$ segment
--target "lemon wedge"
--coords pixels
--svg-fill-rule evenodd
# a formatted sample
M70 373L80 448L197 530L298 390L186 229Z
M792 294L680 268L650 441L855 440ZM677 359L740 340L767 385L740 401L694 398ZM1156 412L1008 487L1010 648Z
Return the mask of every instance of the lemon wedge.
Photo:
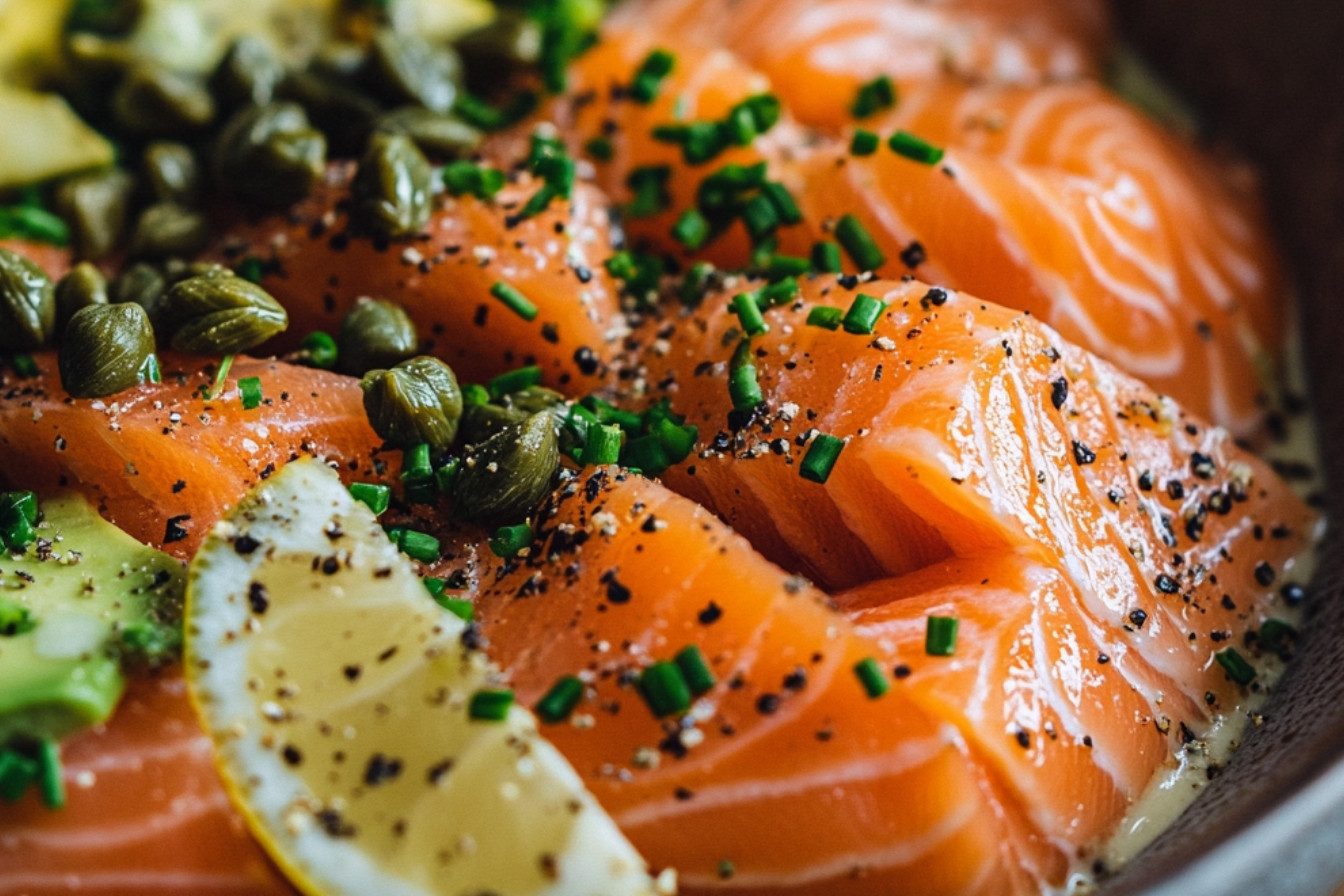
M671 889L668 874L652 880L642 859L587 791L564 757L538 733L532 713L514 704L498 721L472 718L472 696L501 689L498 674L481 652L463 645L464 622L438 607L367 508L353 500L332 471L316 461L294 461L252 492L214 529L188 570L185 662L191 697L214 744L225 784L253 832L295 884L309 894L463 894L609 896L664 893Z

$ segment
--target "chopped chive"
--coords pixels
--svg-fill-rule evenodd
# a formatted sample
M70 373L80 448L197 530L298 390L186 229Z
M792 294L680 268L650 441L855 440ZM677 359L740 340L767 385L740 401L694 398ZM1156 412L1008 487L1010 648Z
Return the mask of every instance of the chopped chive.
M497 280L491 288L491 294L500 301L508 308L526 321L533 321L539 313L539 309L518 290L510 284Z
M37 621L32 615L28 607L15 601L0 596L0 637L11 637L31 631L36 627Z
M628 431L637 431L642 423L640 415L619 408L593 395L589 395L582 399L582 404L594 414L598 422L604 424L613 423Z
M437 601L444 597L447 587L447 582L444 578L428 577L422 578L422 583L432 598Z
M645 58L637 69L629 89L629 95L641 104L649 104L657 97L663 81L673 70L676 58L674 54L662 49L654 49Z
M756 407L764 398L757 379L757 371L751 351L749 339L742 339L735 350L730 363L729 384L729 393L735 409L741 411L747 411Z
M0 493L0 520L13 516L21 517L29 523L36 524L38 517L38 504L35 493L29 490L17 490Z
M880 145L880 138L877 133L862 129L856 129L852 135L849 150L852 155L865 156L873 154Z
M650 427L652 435L658 439L671 463L678 463L688 457L693 449L698 438L698 428L691 424L678 424L669 419L659 419Z
M574 675L566 675L558 679L555 683L538 702L535 707L536 715L545 723L553 724L561 722L568 718L580 701L584 692L584 683Z
M840 249L837 244L825 241L818 241L811 248L810 259L813 269L822 273L839 273L843 270Z
M202 396L204 400L208 401L221 393L229 371L234 359L234 354L225 354L221 360L220 365L212 387Z
M925 643L925 652L931 656L951 656L955 651L959 622L957 617L931 615L927 617Z
M682 128L680 140L684 160L690 165L699 165L709 161L725 150L727 141L725 131L717 122L692 122Z
M430 459L430 446L426 443L419 443L403 451L403 458L402 477L432 474L432 467Z
M758 302L766 307L787 305L799 296L799 289L797 281L793 276L788 276L759 290L758 295Z
M1262 645L1271 650L1278 651L1286 647L1289 641L1296 636L1296 631L1293 626L1284 620L1276 618L1269 618L1262 623L1258 631L1257 637Z
M761 194L771 205L781 223L790 225L800 223L802 219L802 214L791 193L783 184L773 181L766 181L760 188Z
M776 209L769 199L763 194L758 194L747 201L742 207L740 213L741 218L754 244L775 231L780 224L781 220Z
M709 667L700 649L695 645L688 645L676 654L674 661L692 695L699 696L710 690L715 683L716 679Z
M595 136L584 143L584 151L593 158L602 162L610 161L614 155L614 148L612 142L606 136Z
M1240 686L1249 685L1257 676L1256 671L1252 665L1244 659L1235 647L1228 647L1216 653L1215 658L1219 664L1233 681Z
M434 598L440 607L468 623L472 622L474 618L474 606L471 600L444 596Z
M11 366L15 374L21 378L29 378L37 376L40 372L36 361L32 355L24 353L12 356L11 361Z
M453 196L468 195L487 201L493 198L506 183L506 176L504 172L494 168L480 165L466 160L456 160L445 165L442 175L446 190Z
M462 390L464 406L481 405L489 404L491 400L489 391L485 386L473 383L462 385L461 390Z
M870 295L858 293L845 314L842 323L845 331L854 334L864 335L872 333L879 318L886 308L886 303Z
M920 138L903 130L898 131L889 138L888 143L889 147L899 155L920 163L933 166L942 160L945 153L943 149L932 145Z
M518 212L518 218L523 219L532 218L542 213L550 205L551 201L560 195L558 190L549 183L544 183L529 199Z
M753 293L738 293L732 298L731 307L738 318L743 331L749 335L758 335L768 331L769 327L764 320L761 310Z
M337 345L333 337L323 331L313 331L306 335L300 345L306 363L310 366L322 369L333 369L337 359Z
M370 483L356 482L349 485L349 491L352 497L364 504L377 516L386 511L390 502L390 489L384 485Z
M0 494L0 543L11 552L22 552L36 540L37 501L32 491L12 491Z
M428 534L414 530L406 529L401 532L397 541L399 549L410 557L423 563L432 563L439 558L441 550L440 543L438 539Z
M778 97L772 94L766 93L753 95L742 101L733 108L746 108L753 117L755 128L758 134L763 134L769 131L779 121L782 111L782 104Z
M639 677L639 688L654 715L661 718L669 715L686 711L691 705L691 692L680 668L672 662L660 661L646 668Z
M880 268L885 261L885 256L859 219L851 214L844 214L835 225L835 235L837 240L856 265L860 271L872 271Z
M739 103L731 109L721 124L724 141L729 144L742 147L750 145L757 135L756 119L749 107Z
M883 75L862 84L857 90L855 98L850 107L851 114L856 118L864 118L877 112L895 106L897 97L895 85L889 76Z
M238 386L242 405L245 410L255 409L261 405L263 397L261 381L259 377L253 376L238 380Z
M69 228L62 218L40 207L32 205L20 205L0 208L0 239L11 238L46 243L58 246L68 246L70 237Z
M827 480L845 444L843 440L832 435L821 433L812 440L798 470L802 477L814 482L824 484Z
M512 393L519 392L540 385L542 378L542 371L540 366L532 365L506 372L495 377L490 381L487 388L492 399L499 400Z
M39 771L38 762L11 748L0 749L0 797L9 802L16 802L37 778Z
M620 458L623 432L619 426L601 424L588 427L582 453L583 464L593 466L617 463Z
M677 290L677 297L683 305L689 307L698 306L703 300L711 285L711 279L715 271L714 264L707 262L695 262L684 276Z
M523 549L529 546L532 540L533 535L530 525L524 524L500 527L489 541L489 545L493 553L502 558L507 559L517 556Z
M660 439L650 434L632 439L625 444L621 454L621 463L627 468L638 471L647 476L654 476L666 470L673 462Z
M810 272L811 266L809 259L800 257L776 253L770 258L765 270L765 274L768 280L775 282L804 275Z
M535 92L528 90L521 91L513 96L505 107L496 107L467 91L463 90L458 93L452 111L466 123L483 130L493 131L505 128L520 121L532 112L538 104L538 98Z
M55 739L44 738L38 748L38 783L43 805L49 809L62 809L65 804L65 793L59 744Z
M514 702L514 694L512 690L502 689L483 689L474 693L470 699L468 707L468 714L471 719L486 721L501 721L506 718L509 710Z
M700 249L708 241L711 231L710 223L698 209L692 207L685 210L672 227L670 231L671 236L684 246L687 250L694 251Z
M241 260L235 269L235 274L239 277L259 285L264 275L264 266L261 258L254 255L248 255Z
M873 657L866 657L854 665L853 670L869 697L875 699L882 696L888 692L890 686L882 669Z
M830 330L838 330L845 314L841 309L827 306L817 306L810 310L806 320L807 325L820 327Z
M654 216L667 208L671 200L666 188L671 176L671 167L664 165L635 167L626 178L626 185L634 192L634 197L625 207L625 213L631 217L641 218Z
M156 353L149 353L136 372L141 382L162 383L162 378L161 369L158 357Z

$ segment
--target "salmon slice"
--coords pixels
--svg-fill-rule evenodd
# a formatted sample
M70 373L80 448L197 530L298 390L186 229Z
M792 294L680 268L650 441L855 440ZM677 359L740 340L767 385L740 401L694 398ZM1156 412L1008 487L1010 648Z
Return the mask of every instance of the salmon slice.
M888 663L893 654L828 604L824 594L759 557L748 543L698 506L641 477L596 467L569 481L545 511L531 554L486 576L476 611L491 654L506 670L521 702L535 703L562 674L582 675L589 688L570 720L543 728L647 860L676 868L683 892L902 894L995 894L1039 891L1044 881L1062 882L1071 857L1042 835L1016 794L1017 785L997 771L974 742L961 735L965 709L920 701L902 680L880 699L869 698L852 667L869 657ZM656 719L633 682L652 662L668 660L689 645L698 647L717 681L687 713ZM1051 799L1072 800L1072 779L1063 779ZM1091 698L1093 681L1080 684Z
M211 745L187 699L185 683L176 672L134 681L115 716L105 725L73 737L63 744L63 774L67 796L65 808L55 811L43 808L33 792L16 805L6 806L0 826L0 894L7 896L53 896L75 892L100 896L195 893L213 896L284 896L295 893L251 837L229 801L212 763Z
M1105 6L1095 0L827 0L741 0L729 4L718 0L642 0L618 6L609 21L613 28L642 28L654 33L684 35L709 46L728 47L754 67L766 73L798 117L811 125L837 125L847 119L849 106L858 85L880 75L906 79L940 78L949 74L979 82L1034 83L1099 74L1109 33Z
M659 386L709 443L697 458L664 474L669 485L711 508L768 556L834 590L989 551L1023 552L1065 575L1092 625L1107 636L1098 648L1145 695L1159 724L1201 731L1240 695L1213 658L1281 609L1278 588L1294 576L1297 558L1314 537L1315 516L1266 465L1235 445L1227 430L1208 425L1101 360L1073 346L1033 317L915 281L848 281L822 278L804 283L799 302L765 312L770 330L750 343L764 403L752 412L734 411L724 376L739 335L725 295L712 296L692 316L649 324L644 344L659 339L659 352L644 354L639 376ZM872 335L858 335L804 323L815 305L847 309L860 292L887 303ZM800 476L799 467L816 432L848 440L824 486Z
M511 368L540 364L549 386L581 388L602 370L620 330L619 293L602 266L612 249L607 200L589 185L576 185L573 201L553 200L543 213L519 221L517 213L541 183L517 172L492 201L442 195L424 232L406 243L391 244L350 233L346 208L352 165L333 167L327 184L288 212L253 223L231 221L213 255L232 264L250 255L263 261L262 285L284 305L291 319L287 332L266 347L280 352L291 348L308 332L322 330L335 335L345 313L364 295L400 303L416 324L423 351L445 359L464 381L484 381ZM537 308L534 320L516 313L490 293L500 281L515 287Z
M54 352L36 355L40 375L26 379L0 374L0 449L7 461L0 477L8 485L42 492L61 487L74 487L98 507L103 516L139 540L187 560L211 527L251 486L297 455L319 455L338 465L346 479L383 480L396 473L400 452L380 455L381 442L368 423L357 379L274 361L236 357L222 393L207 401L200 393L214 384L218 361L168 354L160 356L164 383L143 385L101 400L71 399L61 390ZM259 377L264 400L257 409L244 410L237 390L238 379Z

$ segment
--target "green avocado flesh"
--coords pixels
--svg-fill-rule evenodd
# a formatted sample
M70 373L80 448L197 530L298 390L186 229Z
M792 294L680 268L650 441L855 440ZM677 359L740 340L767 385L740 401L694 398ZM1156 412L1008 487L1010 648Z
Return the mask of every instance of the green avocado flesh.
M0 551L0 619L10 619L11 625L0 628L0 746L15 740L59 738L108 718L126 687L122 668L128 645L141 642L143 633L169 631L168 620L179 618L183 583L182 564L167 555L143 545L102 519L79 495L65 494L42 501L43 522L37 527L38 541L19 556Z

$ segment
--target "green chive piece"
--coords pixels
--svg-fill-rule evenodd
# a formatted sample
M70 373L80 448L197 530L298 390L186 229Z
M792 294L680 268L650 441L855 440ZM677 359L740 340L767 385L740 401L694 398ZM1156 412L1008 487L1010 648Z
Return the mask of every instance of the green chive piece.
M517 556L522 550L531 544L533 534L530 526L526 523L498 528L494 535L489 541L489 545L493 553L502 558L507 559Z
M747 201L741 208L740 216L753 243L756 244L776 230L781 222L780 218L773 204L762 194L758 194Z
M444 609L466 622L471 623L474 618L474 606L471 600L444 596L436 598L436 602Z
M840 309L827 306L817 306L810 310L806 320L807 325L821 327L833 331L839 329L845 313Z
M137 372L142 381L146 381L157 384L162 382L162 373L157 354L150 353L142 363Z
M654 715L660 718L677 713L685 712L691 705L691 692L680 668L672 662L661 661L655 663L644 670L639 679L639 688Z
M264 266L261 257L250 255L243 258L235 269L235 274L239 277L259 285L264 275Z
M360 482L349 485L349 492L355 499L363 503L377 516L386 511L390 502L390 489L384 485Z
M813 269L822 273L840 273L842 269L842 260L839 246L834 243L823 241L819 241L812 246L810 258Z
M489 383L487 388L492 400L499 400L510 394L540 385L542 378L542 371L540 366L533 365L516 369L496 376Z
M698 646L692 644L684 648L675 655L674 662L681 674L691 694L695 696L699 696L710 690L717 681Z
M853 670L869 697L875 699L880 697L888 692L890 685L883 671L874 658L867 657L854 665Z
M884 255L859 219L851 214L844 214L835 225L835 235L836 239L856 265L860 271L874 271L881 267L886 260Z
M6 598L0 597L0 637L10 637L28 632L35 628L37 623L30 610L27 606Z
M711 227L709 222L697 208L688 208L679 217L670 230L671 235L689 251L695 251L703 247L708 240L711 232Z
M19 517L31 524L36 524L38 517L38 503L35 493L29 490L16 490L0 494L0 520L12 516Z
M885 109L891 108L896 104L897 96L896 87L890 77L883 75L861 85L849 109L854 118L863 118Z
M58 246L68 246L70 237L69 228L63 219L41 207L30 205L20 205L0 208L0 239L11 238L46 243Z
M771 93L753 95L740 103L734 108L744 108L750 111L754 121L755 128L758 134L767 133L780 119L782 112L782 103L778 97Z
M637 431L643 423L640 415L618 408L592 394L582 399L582 404L593 413L599 423L606 424L615 424L628 431Z
M485 405L490 403L491 399L489 391L486 387L479 384L465 384L461 386L464 406L479 405Z
M30 491L13 491L0 494L0 543L10 552L22 552L36 540L37 502L34 493Z
M811 442L799 468L800 475L807 480L821 484L826 482L845 444L843 440L832 435L823 433L817 435Z
M430 446L426 443L420 443L403 451L402 478L432 475L433 470L430 459Z
M748 411L756 407L764 398L757 377L757 372L750 346L750 339L742 339L735 350L730 364L729 383L729 393L735 409L741 411Z
M674 54L662 49L655 49L648 54L637 69L629 89L630 96L641 104L649 104L657 97L663 81L673 70L676 58Z
M0 797L9 802L16 802L37 778L39 773L39 766L37 761L24 755L13 748L0 749Z
M943 149L932 145L920 138L908 132L901 130L892 135L888 141L889 147L899 155L920 163L928 165L934 165L941 161L945 154Z
M440 494L450 494L454 484L460 468L460 460L454 457L449 459L441 466L434 470L434 480L435 486Z
M805 275L811 271L811 261L806 258L776 253L772 255L765 269L766 278L773 283L792 278L796 281L797 277Z
M525 320L530 322L536 318L539 312L538 308L518 290L510 284L498 280L491 288L490 293L508 308Z
M444 578L428 577L422 578L422 583L432 598L437 601L444 597L447 589L447 582Z
M674 462L666 450L661 440L654 436L646 435L632 439L626 443L622 450L621 464L629 469L637 471L647 476L655 476L666 470Z
M37 376L40 372L35 359L31 354L16 354L11 359L11 366L15 374L21 378L29 378Z
M952 656L955 651L959 622L957 617L931 615L927 617L925 643L925 652L931 656Z
M690 424L679 424L667 419L660 419L650 427L652 435L658 439L671 463L678 463L687 458L693 450L698 438L698 427Z
M553 724L561 722L569 717L582 698L585 687L580 679L571 674L560 677L535 706L536 715L545 723Z
M453 196L470 195L485 201L492 199L506 183L506 176L503 171L464 160L456 160L445 165L442 175L444 184L448 193Z
M733 145L743 147L750 145L757 135L757 131L755 118L750 109L744 105L740 104L733 107L721 123L724 142Z
M713 264L708 262L695 262L684 276L677 290L678 299L685 307L696 307L702 302L710 287L715 268Z
M471 719L485 721L503 721L506 717L515 700L514 691L506 689L483 689L474 693L470 699L468 707L468 714Z
M409 529L402 531L397 541L399 549L413 559L428 564L439 559L441 551L440 541L429 534Z
M751 293L738 293L732 299L731 306L739 321L744 332L750 335L758 335L769 331L769 325L765 322L755 294Z
M602 162L610 161L614 155L614 148L612 142L605 136L595 136L584 143L584 151L593 158Z
M491 131L503 129L522 120L534 110L538 103L537 93L526 89L514 95L505 107L497 107L464 90L459 92L452 111L466 123L479 129Z
M582 453L583 464L593 466L617 463L620 458L623 432L620 426L600 424L588 427Z
M1262 623L1258 631L1257 636L1260 643L1269 650L1278 651L1286 647L1291 640L1297 634L1295 629L1291 624L1284 620L1276 618L1269 618Z
M1253 666L1232 646L1215 653L1215 659L1233 681L1240 686L1247 686L1257 677L1257 673Z
M234 358L234 354L225 354L221 360L213 385L202 395L203 399L209 401L212 397L220 395L227 378L228 373L231 368Z
M729 859L723 859L718 862L717 872L720 879L727 880L733 878L736 872L736 867L734 862Z
M337 345L333 337L324 331L313 331L306 335L299 346L305 354L305 362L310 366L322 369L333 369L337 359Z
M634 168L626 178L626 185L633 191L634 197L623 209L628 216L636 218L644 218L656 215L668 208L671 202L667 187L671 174L671 168L665 164L655 166L642 166Z
M238 387L242 405L245 410L255 409L261 405L263 397L261 381L259 377L253 376L238 380Z
M880 138L877 133L862 129L856 129L852 135L849 150L852 155L865 156L873 154L878 148L880 144Z
M779 221L784 224L789 225L800 223L802 219L802 214L792 195L784 185L778 182L768 181L760 187L761 194L770 204L774 210Z
M784 278L761 289L758 294L759 302L767 307L787 305L799 296L799 287L796 278L790 276Z
M63 809L66 800L59 744L53 738L42 739L38 749L38 784L43 804L47 809Z
M879 318L886 308L886 303L870 295L858 293L846 312L842 322L845 331L853 334L864 335L872 333Z

